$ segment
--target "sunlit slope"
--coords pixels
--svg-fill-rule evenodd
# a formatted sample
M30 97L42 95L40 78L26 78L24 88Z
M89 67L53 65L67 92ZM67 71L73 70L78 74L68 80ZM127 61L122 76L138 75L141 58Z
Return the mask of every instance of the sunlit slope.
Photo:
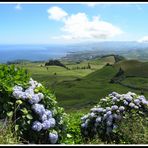
M124 60L126 61L121 61L115 64L114 66L118 68L121 67L125 73L126 76L131 76L144 77L148 77L148 62L142 62L135 60Z
M60 99L61 104L65 107L70 108L80 108L82 107L91 105L96 103L100 98L113 91L116 91L121 93L125 93L129 91L135 92L140 94L141 93L141 89L137 89L128 87L118 84L114 83L110 83L110 80L116 75L119 70L120 67L122 67L126 76L132 76L130 80L130 77L127 77L128 79L125 78L123 82L126 84L130 84L131 80L133 83L132 85L139 86L144 88L147 86L148 78L145 78L148 76L147 73L148 71L146 71L147 67L147 63L137 62L139 61L128 60L130 61L122 61L112 66L105 66L102 68L96 71L91 73L84 77L83 78L71 81L67 81L59 83L58 84L55 89L55 92L58 99ZM144 91L144 95L148 96L148 91ZM135 78L134 81L132 81L133 76ZM141 79L143 80L141 84ZM144 83L145 85L142 84Z

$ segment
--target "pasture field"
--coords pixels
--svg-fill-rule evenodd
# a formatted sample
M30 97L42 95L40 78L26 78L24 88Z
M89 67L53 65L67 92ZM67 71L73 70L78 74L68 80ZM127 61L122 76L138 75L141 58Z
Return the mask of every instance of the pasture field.
M110 57L106 57L98 59L86 60L78 63L71 61L62 61L62 63L66 65L69 69L69 70L59 66L49 66L45 67L44 64L46 63L29 63L19 64L18 66L22 67L28 70L32 78L40 82L44 85L54 93L60 105L65 108L65 110L69 112L77 110L85 110L82 108L88 109L97 103L102 97L106 96L109 92L115 91L121 93L126 93L129 91L134 92L140 94L143 88L147 90L148 82L148 72L147 68L148 63L146 62L143 63L135 60L128 60L120 61L116 63L113 56L108 56ZM124 70L125 79L121 81L121 84L111 83L110 84L110 80L115 76L118 71L120 67ZM148 97L148 91L144 89L144 95ZM131 87L127 87L126 85L133 86L137 86L137 89ZM83 68L88 66L88 62L92 68ZM106 66L107 62L114 66Z

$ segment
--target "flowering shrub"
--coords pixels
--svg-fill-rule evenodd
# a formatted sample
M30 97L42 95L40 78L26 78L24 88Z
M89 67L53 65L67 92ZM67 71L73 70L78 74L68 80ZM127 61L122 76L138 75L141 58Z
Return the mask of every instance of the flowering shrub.
M60 107L58 107L56 100L56 98L41 84L31 78L25 73L20 69L15 68L10 66L11 74L9 76L12 80L11 86L6 80L6 74L3 75L3 78L6 82L9 89L9 94L7 90L8 89L4 89L4 82L1 86L1 88L3 88L0 99L2 108L1 113L0 111L1 118L7 117L11 117L14 122L15 126L15 131L17 131L23 142L24 143L47 143L52 144L64 142L63 141L66 134L65 132L66 130L66 114L64 113L64 109ZM14 79L16 76L19 80L20 81L15 81ZM19 76L22 71L22 77ZM9 67L5 66L3 66L7 69ZM27 77L23 80L20 80L25 77ZM1 75L0 79L1 81L2 77ZM4 99L4 95L6 99L5 101ZM17 74L15 75L16 70ZM4 73L6 72L5 70Z
M118 127L119 127L122 121L133 117L133 114L137 116L147 116L148 110L148 102L144 96L142 94L141 96L131 92L129 92L126 94L118 94L117 92L113 92L110 94L105 98L102 98L99 103L98 105L94 106L94 108L92 108L88 114L84 115L81 119L81 129L82 133L85 138L93 138L98 136L104 140L109 142L112 141L116 141L119 135L121 135L120 132L119 130L118 132Z

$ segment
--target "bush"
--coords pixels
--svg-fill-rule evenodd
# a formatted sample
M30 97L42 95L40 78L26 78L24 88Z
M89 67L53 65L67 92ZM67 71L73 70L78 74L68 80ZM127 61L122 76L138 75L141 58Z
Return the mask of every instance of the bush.
M147 128L147 124L146 120L148 116L148 102L144 96L137 95L134 93L129 92L126 94L122 94L122 95L115 92L110 93L107 97L100 100L99 104L90 110L90 113L87 114L81 118L82 121L81 126L81 130L83 137L87 140L92 140L99 137L100 138L106 143L146 143L148 137L144 132L147 131L142 129ZM142 136L146 136L140 140L136 141ZM140 135L139 132L142 132ZM138 129L136 128L139 127Z
M1 109L0 114L1 118L7 118L5 117L11 118L15 125L14 132L17 132L21 139L23 143L33 143L39 144L44 143L51 144L64 142L63 141L66 135L65 131L67 124L66 122L67 118L63 108L59 107L57 104L55 96L50 93L43 85L35 81L29 77L25 70L17 68L13 66L8 66L2 65L0 72L0 80L1 84L0 85L1 92L0 103L1 101L0 108Z

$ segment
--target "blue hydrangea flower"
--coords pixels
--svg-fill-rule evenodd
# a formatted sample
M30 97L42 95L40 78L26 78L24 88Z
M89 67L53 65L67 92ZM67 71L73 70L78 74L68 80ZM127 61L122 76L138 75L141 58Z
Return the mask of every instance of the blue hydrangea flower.
M118 106L117 105L113 105L111 108L112 112L113 111L118 109Z
M148 105L148 101L144 100L142 100L142 102L144 105Z
M103 120L105 120L106 119L108 115L106 114L103 115Z
M50 128L51 126L51 122L49 120L45 120L42 124L43 129L46 130Z
M109 115L107 119L108 121L112 122L113 118L113 115Z
M142 95L137 98L141 101L146 100L144 96Z
M135 104L131 102L129 105L131 108L134 108Z
M32 127L32 128L34 131L38 131L39 132L42 128L42 124L38 121L34 121Z
M112 112L111 111L107 111L106 114L108 116L112 114Z
M125 94L124 97L126 100L126 101L131 102L133 98L129 95L127 94Z
M97 111L98 112L100 113L103 112L103 108L98 108Z
M46 114L42 114L44 115L40 116L40 120L43 122L48 119Z
M135 99L134 102L137 106L138 105L140 104L140 100L139 99Z
M97 117L96 120L97 124L99 122L101 122L101 117Z
M122 112L126 109L125 108L124 106L120 106L119 109L120 112Z
M46 109L45 110L45 114L47 115L47 119L52 118L52 112L50 110Z
M117 94L119 93L115 92L110 93L114 96L119 95Z
M15 85L17 86L13 87L13 91L23 91L23 88L20 86Z
M25 90L25 92L31 94L29 95L34 95L34 90L30 88L29 88Z
M82 123L84 124L81 124L82 129L83 128L87 128L87 124L86 123Z
M58 134L56 133L49 133L49 139L51 143L52 144L53 144L57 143L58 139Z
M95 117L95 113L91 112L93 113L90 113L90 117L93 117L91 118Z
M41 93L36 94L38 95L40 102L44 97L45 96Z
M36 94L32 96L31 99L30 98L28 102L31 104L36 104L40 101L38 95L36 95Z
M125 99L124 101L124 105L127 106L128 104L128 103Z
M106 111L111 111L111 108L110 107L106 107Z
M20 99L22 95L22 92L17 90L15 90L12 94L16 99Z
M55 126L56 122L54 118L51 118L47 121L50 121L50 126L53 127Z
M32 107L33 111L39 115L40 116L41 116L45 113L45 109L43 105L41 104L33 104Z
M119 100L115 97L113 97L112 100L113 102L117 102L115 101Z
M112 115L114 119L117 119L117 114L114 114Z

